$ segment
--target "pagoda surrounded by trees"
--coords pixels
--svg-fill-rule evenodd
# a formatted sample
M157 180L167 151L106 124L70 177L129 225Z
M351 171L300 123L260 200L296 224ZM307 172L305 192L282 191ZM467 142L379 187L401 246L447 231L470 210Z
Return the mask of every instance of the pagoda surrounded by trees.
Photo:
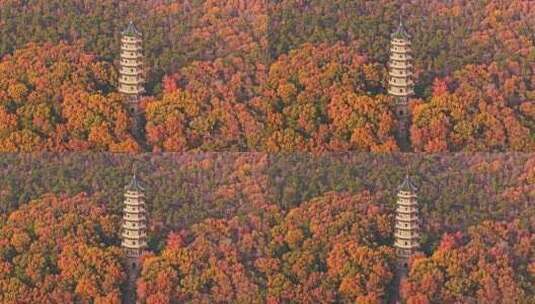
M401 268L404 269L408 267L408 260L420 247L420 223L417 196L418 189L411 180L409 175L407 175L398 190L395 224L395 244L396 252L400 262Z
M410 36L405 29L401 19L398 28L391 36L391 42L389 68L389 94L396 98L396 114L399 117L405 117L409 115L408 100L414 93L412 75L412 61Z
M144 84L145 82L144 78L143 59L142 34L131 21L122 33L121 44L119 79L119 84L118 91L124 95L127 108L133 119L132 133L139 142L143 142L144 117L140 110L138 103L140 98L145 92Z
M127 260L127 267L130 278L136 277L140 267L140 258L147 248L147 218L146 214L144 190L138 180L136 174L134 174L130 183L125 187L122 232L122 244Z
M120 69L119 86L118 91L126 96L131 109L137 111L137 103L140 97L145 91L144 87L143 66L143 59L142 34L135 26L133 22L130 22L127 27L122 33L120 63Z
M391 41L389 67L389 82L388 93L395 98L395 113L398 119L398 130L397 135L399 145L402 151L409 152L411 148L409 136L410 118L411 114L408 105L408 100L414 93L414 83L412 78L413 74L412 70L411 37L405 29L401 16L398 28L391 36Z

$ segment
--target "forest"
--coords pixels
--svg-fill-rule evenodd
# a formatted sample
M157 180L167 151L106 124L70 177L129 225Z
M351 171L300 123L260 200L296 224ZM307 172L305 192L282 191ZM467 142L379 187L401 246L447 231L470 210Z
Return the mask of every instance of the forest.
M107 304L132 303L133 291L139 304L223 303L251 304L382 303L425 304L535 304L535 5L533 0L115 0L0 0L0 304ZM399 255L394 248L397 192L406 175L418 186L419 250L408 260L408 272L399 280ZM131 264L124 249L125 189L134 174L144 188L147 216L147 250L140 260L139 274L132 280ZM397 109L398 99L388 94L391 35L401 23L410 35L414 92L408 101L409 113L406 131ZM142 33L144 89L134 112L126 96L118 92L122 32L131 20Z
M535 152L535 8L531 0L490 0L476 1L416 0L405 3L402 10L399 1L329 0L236 1L216 0L148 1L144 0L116 1L43 0L27 1L7 0L0 3L0 152L50 151L138 152L143 151L311 152L320 153L343 151L376 152L395 152L401 149L395 138L397 123L393 113L394 99L386 94L390 34L397 26L400 14L411 36L414 61L415 95L410 102L412 111L410 137L413 152ZM141 139L132 133L133 118L116 92L120 34L130 19L143 31L147 94L140 103L145 121Z
M138 299L144 303L387 303L393 296L392 284L396 262L393 244L393 219L397 189L407 171L419 187L418 197L423 225L421 253L411 260L411 271L401 287L401 297L407 303L494 303L497 298L506 299L504 303L532 303L535 298L535 159L531 154L392 154L342 153L325 155L295 154L285 156L259 153L142 154L77 153L73 154L5 154L0 156L0 206L3 210L0 220L0 303L119 303L125 291L126 278L120 245L120 228L124 187L130 181L134 164L146 193L149 216L149 254L145 256L137 287Z

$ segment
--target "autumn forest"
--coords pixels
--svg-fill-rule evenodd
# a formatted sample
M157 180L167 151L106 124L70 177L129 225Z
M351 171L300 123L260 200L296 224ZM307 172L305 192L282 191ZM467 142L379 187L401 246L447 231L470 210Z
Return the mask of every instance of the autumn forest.
M421 253L411 258L412 268L401 288L401 298L409 303L496 303L497 298L508 299L505 303L532 303L535 298L534 280L535 276L535 156L521 154L391 155L356 154L271 156L266 154L211 153L207 154L142 154L135 157L117 154L53 154L37 158L29 155L6 155L0 158L1 205L5 216L0 218L0 303L119 303L125 288L126 276L120 248L120 222L124 188L131 177L130 169L135 162L146 191L150 220L148 245L151 253L143 257L141 273L136 283L138 298L142 303L387 303L395 294L392 289L396 262L392 239L396 189L408 167L418 185L423 225Z
M360 0L305 0L263 1L250 0L112 1L45 0L27 1L0 1L0 151L11 152L50 151L100 151L123 152L148 151L202 151L313 152L346 151L391 152L400 150L395 139L396 125L392 98L386 92L390 33L396 28L401 6L393 0L366 1ZM411 35L414 63L415 96L409 101L413 112L410 137L414 152L509 152L531 152L535 150L535 8L530 0L503 1L499 0L470 1L418 0L404 6L404 23ZM144 135L137 139L131 132L132 119L116 92L121 31L131 19L142 30L147 94L140 103L145 113Z
M0 304L176 304L189 303L254 304L347 303L370 304L535 304L535 3L530 0L75 0L0 0ZM142 83L142 94L129 95L124 80ZM410 91L403 97L393 95L392 86L399 86ZM128 59L139 46L139 69Z

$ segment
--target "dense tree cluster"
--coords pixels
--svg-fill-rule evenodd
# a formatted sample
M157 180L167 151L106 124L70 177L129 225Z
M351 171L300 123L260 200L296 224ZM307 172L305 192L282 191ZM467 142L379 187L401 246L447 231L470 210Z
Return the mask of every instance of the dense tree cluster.
M503 66L494 63L488 66L482 65L475 66L471 65L455 73L451 79L443 80L437 79L434 84L432 98L427 102L421 102L413 107L414 123L411 132L411 137L414 149L419 152L476 151L522 151L526 152L535 151L535 141L533 137L535 133L535 104L526 88L532 86L533 76L521 77L522 66L517 62L510 61Z
M97 60L95 56L81 52L79 47L62 44L55 45L47 44L41 46L30 43L26 48L17 50L13 55L4 57L0 62L0 152L61 151L81 151L86 150L109 151L138 151L139 147L129 132L130 118L122 104L122 99L117 93L109 93L113 86L115 75L114 69L107 63Z
M121 287L125 279L125 273L121 264L122 252L117 246L118 217L109 214L93 200L81 194L70 198L46 195L40 199L33 201L10 214L7 218L0 220L0 303L121 303Z
M384 209L375 204L376 199L365 193L356 195L329 193L301 205L284 216L275 206L267 206L243 217L237 217L227 220L207 220L186 231L171 235L163 252L157 256L150 256L145 259L142 274L138 287L141 303L179 303L183 302L216 303L228 302L247 303L361 303L378 303L387 299L389 285L393 277L394 253L392 248L385 246L391 232L389 218Z
M535 235L533 231L533 222L526 229L517 221L506 223L489 221L469 229L466 233L460 232L445 235L437 249L430 257L416 257L412 262L412 268L407 281L402 288L403 294L408 303L494 303L498 298L501 303L532 303L535 299L535 249Z
M179 152L192 150L213 151L231 150L236 151L245 151L257 144L260 126L251 106L248 102L254 95L254 88L265 73L262 66L252 66L239 57L230 57L226 59L218 59L214 61L194 62L177 73L164 79L164 91L161 98L149 100L146 106L146 115L147 123L146 130L148 142L152 145L154 150L159 150Z
M381 82L384 77L384 68L368 61L366 57L358 54L350 47L340 44L331 45L323 44L316 46L306 44L287 55L283 55L270 66L268 77L259 97L252 100L262 114L264 137L261 142L261 149L270 152L290 151L294 152L305 151L332 151L349 150L383 152L389 152L398 150L394 137L395 118L392 111L393 100L383 95L374 95L381 92Z
M238 58L220 59L213 62L196 62L164 81L164 92L161 99L149 100L146 107L148 141L158 150L174 151L199 150L207 151L220 150L257 150L274 152L285 151L325 151L350 150L384 152L398 150L393 136L395 121L392 111L392 100L384 95L371 95L382 90L380 84L384 76L384 68L370 62L363 56L354 55L350 47L339 44L331 47L325 44L317 46L307 44L274 62L266 73L261 66L251 67L250 72L242 72L247 64Z
M354 195L343 193L329 193L311 200L288 212L283 221L271 229L271 241L268 248L268 257L257 262L266 276L268 285L267 296L271 303L378 303L386 301L389 296L388 289L393 279L395 256L393 248L389 246L392 234L389 216L381 205L381 199L365 192Z

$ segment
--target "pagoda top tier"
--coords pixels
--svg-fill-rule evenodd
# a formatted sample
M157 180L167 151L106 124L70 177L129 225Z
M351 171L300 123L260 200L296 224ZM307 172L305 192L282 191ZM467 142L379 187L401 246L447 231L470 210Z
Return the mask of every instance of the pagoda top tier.
M418 190L417 186L413 183L409 175L407 174L405 177L404 181L402 183L399 187L398 190L400 191L412 193L416 193Z
M139 37L143 35L142 34L136 27L132 21L130 21L127 27L122 33L125 36L135 37Z

